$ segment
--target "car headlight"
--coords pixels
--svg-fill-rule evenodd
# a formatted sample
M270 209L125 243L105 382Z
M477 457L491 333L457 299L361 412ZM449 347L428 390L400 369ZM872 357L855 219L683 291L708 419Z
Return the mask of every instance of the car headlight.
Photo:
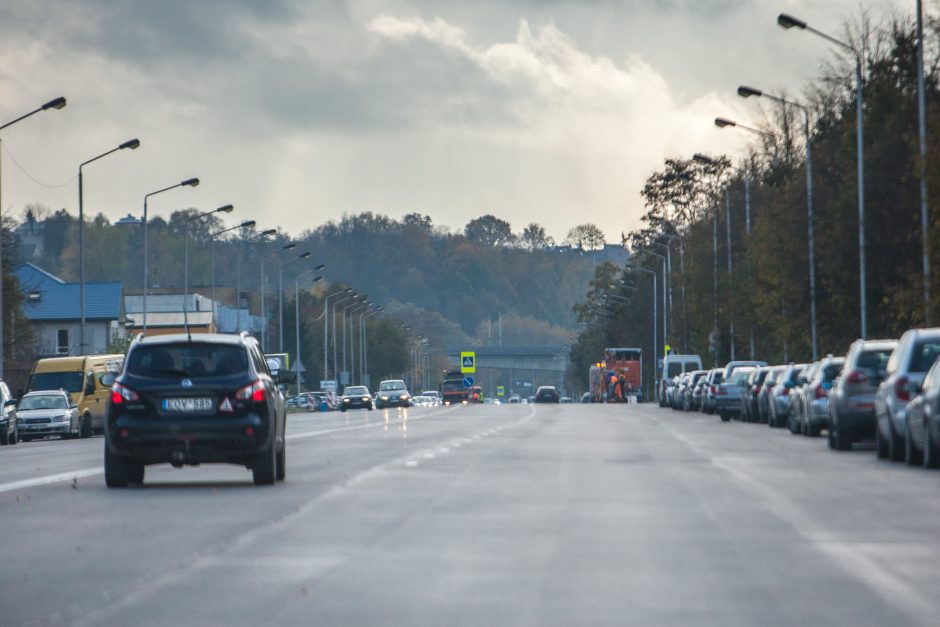
M350 401L350 399L348 398L344 398L343 401L345 403L349 403Z
M362 401L369 401L369 397L367 396L363 396L362 399Z
M381 399L386 401L390 398L386 395L382 395L384 396L381 396Z
M407 400L408 396L407 394L401 394L400 397L401 400Z

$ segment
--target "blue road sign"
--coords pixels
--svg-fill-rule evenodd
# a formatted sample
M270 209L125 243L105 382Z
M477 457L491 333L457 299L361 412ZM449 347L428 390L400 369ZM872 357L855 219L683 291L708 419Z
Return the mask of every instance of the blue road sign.
M467 376L463 378L463 385L465 388L469 388L473 386L474 385L474 381L473 377Z

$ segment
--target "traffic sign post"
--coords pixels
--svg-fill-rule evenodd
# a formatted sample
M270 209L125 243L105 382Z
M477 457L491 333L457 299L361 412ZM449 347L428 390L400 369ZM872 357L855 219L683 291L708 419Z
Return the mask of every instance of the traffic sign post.
M470 351L460 352L460 356L461 374L475 374L475 352Z

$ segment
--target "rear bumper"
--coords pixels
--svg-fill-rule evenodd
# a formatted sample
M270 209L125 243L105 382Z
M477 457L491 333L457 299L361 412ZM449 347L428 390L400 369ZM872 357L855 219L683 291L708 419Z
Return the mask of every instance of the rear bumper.
M137 460L146 464L168 462L182 453L185 463L210 463L215 462L247 464L258 454L269 449L274 440L273 424L262 415L248 413L245 417L226 419L209 419L189 418L182 420L173 420L132 417L125 415L118 418L106 428L106 444L112 453Z
M716 409L721 412L728 413L741 413L741 397L717 396L715 402Z

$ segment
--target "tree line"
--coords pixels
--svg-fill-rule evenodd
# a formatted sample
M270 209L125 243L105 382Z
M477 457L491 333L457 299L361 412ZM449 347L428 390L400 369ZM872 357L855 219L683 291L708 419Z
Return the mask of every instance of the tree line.
M802 112L793 106L774 104L762 107L761 136L742 159L719 155L669 157L647 180L641 194L646 207L642 227L624 236L624 245L632 251L632 267L598 266L584 300L574 309L582 327L573 345L569 382L582 388L587 366L599 359L604 345L642 346L646 355L662 355L662 261L647 250L665 255L668 246L672 262L667 343L676 351L702 354L704 362L720 364L731 358L757 357L771 362L808 361L812 356L806 161ZM925 313L922 291L916 52L914 20L898 16L875 26L867 18L846 27L847 37L859 48L864 44L864 128L866 285L868 337L898 337L905 329L940 321L940 283L936 269L931 275L931 298ZM860 302L854 58L847 57L827 65L801 96L787 96L808 106L812 163L815 291L818 354L843 353L860 334ZM926 122L928 133L926 164L928 196L934 208L940 186L940 145L935 134L940 125L938 74L940 38L936 21L929 23L925 37ZM930 210L927 249L935 269L940 259L940 212ZM652 278L635 266L657 272L659 338L652 342ZM646 358L646 379L651 380L654 359Z

